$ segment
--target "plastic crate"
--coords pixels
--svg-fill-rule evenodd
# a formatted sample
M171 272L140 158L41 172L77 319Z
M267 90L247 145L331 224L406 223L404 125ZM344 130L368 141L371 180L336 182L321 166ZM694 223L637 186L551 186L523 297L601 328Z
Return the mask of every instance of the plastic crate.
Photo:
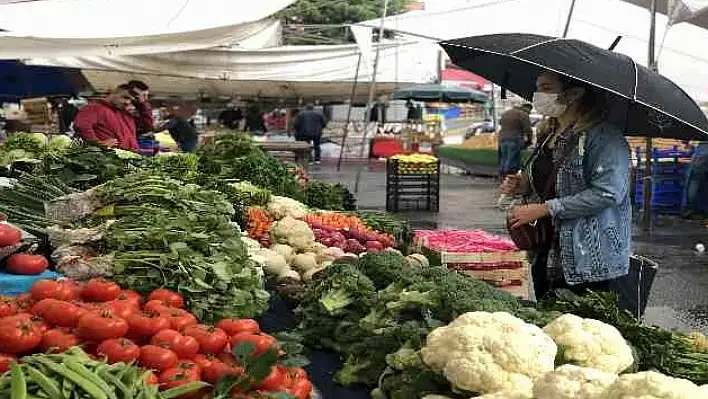
M401 195L388 193L386 199L386 208L387 212L419 211L439 212L439 195Z
M400 163L398 159L388 159L386 163L387 168L386 172L387 181L390 179L403 179L414 180L419 179L423 180L428 179L432 176L436 176L439 177L440 171L440 162L438 159L433 168L432 167L430 172L412 173L406 173L401 170Z
M694 150L690 150L688 151L680 149L679 146L673 146L672 148L663 150L657 149L653 149L652 154L652 160L657 161L663 159L691 158L693 156ZM643 159L645 154L645 150L638 146L635 150L636 158L639 160Z

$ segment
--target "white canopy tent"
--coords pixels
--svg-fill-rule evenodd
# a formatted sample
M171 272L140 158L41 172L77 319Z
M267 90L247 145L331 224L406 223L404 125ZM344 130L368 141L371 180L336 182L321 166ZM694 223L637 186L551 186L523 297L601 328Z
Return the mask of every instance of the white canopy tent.
M386 24L387 28L409 33L427 38L440 40L479 35L499 33L531 33L561 37L572 0L544 0L542 4L535 0L468 0L455 2L458 7L450 9L439 2L433 10L408 13L391 17ZM646 8L636 6L620 0L576 0L575 9L568 34L568 38L575 38L606 48L619 36L624 36L615 50L628 55L645 65L647 58L649 23L649 14ZM673 26L667 33L659 57L659 70L698 100L708 100L708 56L704 55L705 45L708 41L708 31L686 23ZM667 18L663 15L657 15L657 37L662 38L667 25ZM377 28L381 20L371 20L357 25Z
M254 51L234 50L207 50L143 56L79 58L44 60L36 59L31 61L38 64L70 67L82 69L89 82L98 90L105 90L129 79L140 78L150 83L152 90L158 93L225 95L247 97L296 97L342 99L348 98L355 78L360 82L357 98L364 96L372 79L372 69L361 65L357 76L356 66L360 54L357 45L338 45L334 46L287 46ZM377 92L390 93L398 85L433 81L437 75L437 44L408 42L381 44L379 65L377 76Z
M51 1L25 2L0 5L0 27L8 32L0 33L0 59L22 59L36 57L113 56L175 52L234 45L247 38L263 34L268 29L273 29L273 21L267 18L291 4L295 0L262 0L244 7L242 2L230 0L210 0L171 2L160 0L55 0Z

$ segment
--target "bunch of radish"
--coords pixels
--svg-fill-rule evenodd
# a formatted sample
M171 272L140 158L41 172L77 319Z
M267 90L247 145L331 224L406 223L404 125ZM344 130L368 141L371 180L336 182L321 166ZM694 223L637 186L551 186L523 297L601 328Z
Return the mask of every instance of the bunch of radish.
M28 294L17 297L0 299L0 373L6 371L13 360L18 356L41 352L62 352L79 344L88 353L112 363L135 363L154 372L154 384L160 384L160 389L168 389L198 381L213 384L222 377L243 375L245 369L232 354L232 348L248 342L254 349L255 356L270 350L279 351L276 339L262 332L257 322L250 319L222 319L214 326L200 324L194 315L183 309L184 301L180 294L166 289L157 289L144 298L136 292L122 289L116 283L100 279L93 279L84 284L69 280L42 280L35 283ZM274 364L268 375L253 387L254 392L285 392L298 399L304 399L310 396L312 385L303 370Z

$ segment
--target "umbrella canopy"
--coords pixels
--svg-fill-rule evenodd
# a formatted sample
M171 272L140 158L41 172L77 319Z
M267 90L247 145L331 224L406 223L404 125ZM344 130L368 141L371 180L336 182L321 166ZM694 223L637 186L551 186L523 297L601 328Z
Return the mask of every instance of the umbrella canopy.
M624 129L628 135L659 137L687 140L708 140L708 121L698 105L678 86L666 78L638 64L629 57L576 40L529 34L497 34L458 39L440 43L457 66L467 69L527 99L532 100L537 76L544 71L552 71L588 84L606 91L611 95L609 120Z
M394 94L394 99L408 99L420 101L435 101L458 102L472 101L477 102L488 102L488 97L484 92L464 87L450 85L432 84L395 89Z

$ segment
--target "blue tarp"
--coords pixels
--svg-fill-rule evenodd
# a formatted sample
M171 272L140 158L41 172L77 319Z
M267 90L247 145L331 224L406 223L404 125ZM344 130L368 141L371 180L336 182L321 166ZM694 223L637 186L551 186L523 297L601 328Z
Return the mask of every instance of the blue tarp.
M79 69L25 65L17 61L9 60L0 60L0 101L15 101L21 98L29 97L68 95L92 89Z

